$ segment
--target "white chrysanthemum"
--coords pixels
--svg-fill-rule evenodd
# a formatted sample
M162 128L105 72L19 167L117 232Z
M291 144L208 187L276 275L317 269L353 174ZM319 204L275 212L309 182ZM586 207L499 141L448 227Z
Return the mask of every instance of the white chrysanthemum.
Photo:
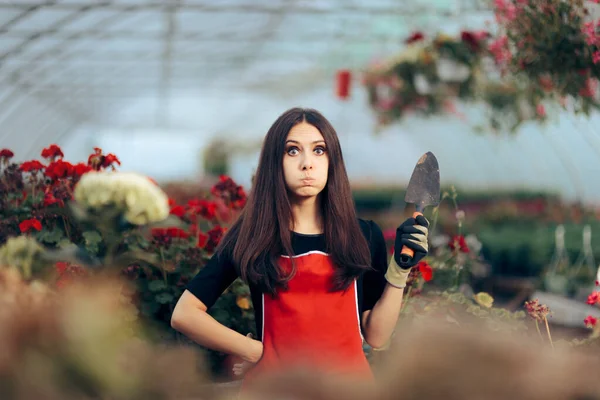
M93 172L83 175L75 188L74 195L75 200L85 207L99 210L110 207L115 207L123 212L125 219L134 225L144 225L149 223L161 221L168 217L169 213L168 197L163 191L146 177L135 173L125 172L103 171L101 172Z

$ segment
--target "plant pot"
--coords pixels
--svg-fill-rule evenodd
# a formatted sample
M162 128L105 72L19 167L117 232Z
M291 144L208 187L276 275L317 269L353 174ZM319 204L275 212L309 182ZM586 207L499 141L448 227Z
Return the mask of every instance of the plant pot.
M568 286L569 281L566 276L558 275L546 275L543 280L545 289L546 291L551 293L556 294L567 296L569 291L569 284Z

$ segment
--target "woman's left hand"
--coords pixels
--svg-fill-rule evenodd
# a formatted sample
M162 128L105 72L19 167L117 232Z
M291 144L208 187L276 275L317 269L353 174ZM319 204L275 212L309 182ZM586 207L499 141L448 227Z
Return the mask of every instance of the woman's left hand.
M415 218L409 218L400 225L397 229L394 247L395 251L394 256L396 263L402 268L410 268L414 266L428 254L428 234L429 222L423 215L419 215ZM404 245L411 249L414 253L413 257L406 261L401 260L401 250Z

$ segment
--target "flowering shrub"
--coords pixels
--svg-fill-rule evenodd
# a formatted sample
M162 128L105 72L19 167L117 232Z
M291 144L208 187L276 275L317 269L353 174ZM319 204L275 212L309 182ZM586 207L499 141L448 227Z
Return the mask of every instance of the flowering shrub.
M161 338L178 337L170 327L171 313L186 284L199 270L213 253L228 225L245 205L246 195L245 190L228 177L222 176L211 189L210 197L190 199L185 205L170 199L149 177L116 171L121 161L113 154L105 154L97 147L86 162L72 163L65 160L62 150L55 144L42 150L42 159L11 164L12 153L9 149L0 150L0 246L0 263L18 268L27 280L41 279L57 289L63 289L71 282L84 279L93 279L101 273L125 277L133 286L122 285L122 291L139 310L139 318ZM238 280L211 311L220 322L243 333L254 331L252 309L247 287Z
M425 283L442 290L458 290L461 284L469 282L473 279L485 277L489 272L489 266L480 254L482 246L475 235L471 234L464 236L463 231L465 216L464 211L460 210L456 201L457 193L455 188L451 187L448 191L443 191L440 205L433 210L430 223L430 246L428 255L411 273L409 284L413 284L416 288L416 293L420 293ZM454 208L455 226L451 234L441 234L436 231L440 207L445 201L450 202ZM384 237L387 243L390 254L394 252L395 229L384 231Z
M591 12L589 8L594 2L579 0L566 1L562 0L494 0L494 9L500 33L489 48L497 63L504 72L513 74L518 78L526 81L527 86L540 97L555 97L565 106L567 98L572 99L575 111L588 113L599 105L596 88L600 74L600 19Z
M568 346L600 346L600 325L596 317L589 315L583 322L591 331L590 335L582 339L553 341L550 329L549 320L552 313L549 307L534 299L525 302L522 310L510 311L494 304L494 298L486 292L474 293L472 284L485 277L490 273L490 267L480 254L482 245L473 234L464 235L465 212L458 208L456 189L452 187L443 193L441 203L433 209L430 222L430 252L410 273L402 307L400 324L432 317L436 320L462 327L476 326L482 322L489 329L506 333L516 333L528 335L533 332L552 348L558 344ZM438 234L436 230L440 207L449 201L454 209L455 229L449 234ZM391 255L394 250L395 229L383 231ZM587 304L600 306L600 291L594 291L588 298ZM595 285L600 285L600 269Z

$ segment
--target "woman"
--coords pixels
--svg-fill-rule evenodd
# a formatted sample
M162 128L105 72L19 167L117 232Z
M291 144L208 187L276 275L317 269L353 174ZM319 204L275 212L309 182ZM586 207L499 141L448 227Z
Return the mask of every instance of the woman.
M245 383L256 374L293 366L306 366L327 372L352 374L369 379L372 375L362 348L363 340L375 349L385 345L396 325L410 268L427 254L428 221L423 217L409 218L397 228L395 247L409 246L415 253L407 262L395 254L388 265L386 246L381 229L374 222L359 219L356 214L338 137L333 127L318 111L307 109L293 108L282 114L268 131L262 149L253 187L244 210L223 239L212 258L190 283L178 302L172 317L172 327L203 346L239 357L252 366L245 379ZM221 294L238 276L248 283L256 315L257 340L233 331L219 323L206 313Z

